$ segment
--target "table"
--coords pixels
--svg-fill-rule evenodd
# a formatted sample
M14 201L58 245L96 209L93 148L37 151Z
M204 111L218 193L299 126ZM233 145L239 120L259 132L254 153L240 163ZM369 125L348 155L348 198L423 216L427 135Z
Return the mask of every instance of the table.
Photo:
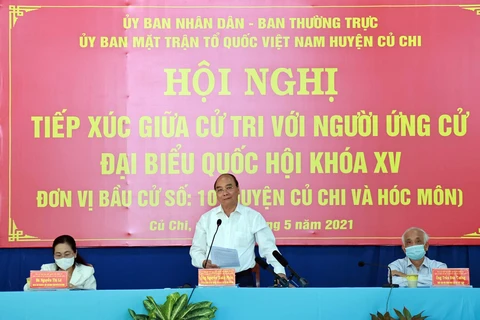
M215 320L255 319L370 319L369 313L384 312L388 295L391 289L387 288L197 288L192 297L192 302L209 300L218 308ZM154 297L158 304L163 303L166 296L173 292L190 293L192 289L161 289L157 290L114 290L80 291L0 292L0 319L73 320L81 319L124 320L131 319L126 309L130 308L139 313L146 313L142 302L147 295ZM401 309L405 306L415 314L425 309L424 315L429 315L428 320L443 319L478 319L480 315L480 289L472 288L394 288L391 292L389 308Z

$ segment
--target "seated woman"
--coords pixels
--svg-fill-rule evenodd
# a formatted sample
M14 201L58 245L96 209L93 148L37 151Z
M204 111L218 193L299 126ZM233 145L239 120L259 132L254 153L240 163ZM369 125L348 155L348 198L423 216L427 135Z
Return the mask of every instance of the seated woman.
M69 287L72 289L96 290L96 280L94 276L94 268L90 265L78 254L75 240L70 235L62 235L55 239L52 246L55 263L45 264L41 265L41 271L56 271L61 270L68 271L68 277ZM24 287L24 292L30 289L29 282Z

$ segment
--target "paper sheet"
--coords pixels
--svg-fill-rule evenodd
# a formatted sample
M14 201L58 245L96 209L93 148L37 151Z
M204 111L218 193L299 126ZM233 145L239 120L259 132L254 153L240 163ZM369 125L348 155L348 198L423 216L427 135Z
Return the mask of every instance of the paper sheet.
M220 247L213 246L211 252L211 259L212 263L217 265L222 268L230 268L239 267L240 265L237 249L231 249Z

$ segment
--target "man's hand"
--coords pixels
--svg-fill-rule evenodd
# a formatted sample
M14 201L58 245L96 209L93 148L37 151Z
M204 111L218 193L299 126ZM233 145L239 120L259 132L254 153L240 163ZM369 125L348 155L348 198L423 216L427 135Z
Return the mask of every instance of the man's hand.
M282 278L286 279L288 282L288 279L285 274L281 273L278 273L278 275ZM289 287L294 288L292 287L296 287L290 283L289 282Z
M391 276L395 276L406 277L407 275L403 273L396 270L392 270L391 274L393 275Z
M219 266L214 264L212 264L211 260L206 261L205 259L202 264L205 269L214 268L219 268Z

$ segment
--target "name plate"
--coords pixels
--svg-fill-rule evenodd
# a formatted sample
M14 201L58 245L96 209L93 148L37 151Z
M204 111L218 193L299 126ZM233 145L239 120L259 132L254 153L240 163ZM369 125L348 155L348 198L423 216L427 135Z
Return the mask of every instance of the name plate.
M467 268L450 268L446 269L432 269L432 286L470 286L470 282L469 269Z
M63 289L68 288L68 271L30 271L30 289Z
M216 269L198 269L198 286L235 286L235 269L229 268L223 269L220 268Z

